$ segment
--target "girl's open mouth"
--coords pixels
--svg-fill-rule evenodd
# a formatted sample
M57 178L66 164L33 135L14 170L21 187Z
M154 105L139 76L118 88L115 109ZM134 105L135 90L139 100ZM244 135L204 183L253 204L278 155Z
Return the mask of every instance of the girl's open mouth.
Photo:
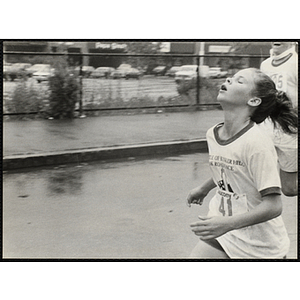
M227 89L225 85L226 84L222 84L220 88L221 91L227 91Z

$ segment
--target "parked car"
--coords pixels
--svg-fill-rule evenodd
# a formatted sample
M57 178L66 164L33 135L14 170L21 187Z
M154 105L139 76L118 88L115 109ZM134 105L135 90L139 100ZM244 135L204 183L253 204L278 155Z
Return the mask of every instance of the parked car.
M105 78L109 78L111 74L115 69L110 67L99 67L97 68L93 71L91 72L90 77L93 78L100 78L104 77Z
M45 81L49 80L50 77L54 75L54 68L51 68L50 65L47 65L42 68L38 70L39 71L33 73L32 77L37 80L38 83L42 83L40 82Z
M3 77L5 80L9 80L13 81L18 78L30 77L31 76L31 72L27 71L27 70L31 65L32 64L22 63L9 64L5 63L3 66Z
M3 79L7 80L7 81L11 80L12 81L17 78L17 70L15 70L11 64L6 64L4 65L3 66Z
M86 78L90 77L91 73L96 69L92 66L82 66L82 76ZM79 66L75 68L75 71L76 75L79 75L80 70L80 66Z
M26 70L28 72L32 75L36 72L40 71L41 70L45 70L43 69L49 68L50 70L51 66L50 64L35 64L33 65Z
M166 71L167 71L167 67L165 66L157 66L159 67L155 67L152 71L152 75L153 74L156 76L162 75L161 76L165 75Z
M197 77L198 65L185 65L181 67L179 71L175 73L175 82L178 83L182 81L188 81L195 80ZM204 65L201 65L199 71L199 76L203 78L205 78L209 76L209 67Z
M122 64L117 68L118 70L123 69L128 69L132 68L132 66L128 64Z
M209 77L212 78L222 78L227 76L228 74L228 72L227 71L223 71L220 67L211 67L209 70Z
M142 74L138 69L134 68L131 68L125 71L126 73L125 78L127 79L132 78L141 79L139 78L143 75Z
M175 77L175 73L179 71L181 67L179 66L174 66L170 68L165 74L167 76L171 77Z
M20 69L26 70L27 69L31 67L33 65L29 63L15 63L14 66Z
M117 69L113 71L112 71L110 75L110 78L114 79L125 78L126 76L127 70L129 69Z

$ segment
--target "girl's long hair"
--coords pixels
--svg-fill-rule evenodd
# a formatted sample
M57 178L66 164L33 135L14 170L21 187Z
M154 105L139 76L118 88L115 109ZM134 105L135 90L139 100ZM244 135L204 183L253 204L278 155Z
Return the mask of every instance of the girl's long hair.
M270 117L276 127L279 124L283 131L288 134L296 134L298 131L298 116L297 112L293 107L292 103L285 93L281 91L277 91L275 84L271 78L259 70L257 69L252 69L255 73L254 80L255 86L254 93L253 91L254 96L259 98L263 101L257 108L251 116L251 120L259 124L263 122L266 118Z

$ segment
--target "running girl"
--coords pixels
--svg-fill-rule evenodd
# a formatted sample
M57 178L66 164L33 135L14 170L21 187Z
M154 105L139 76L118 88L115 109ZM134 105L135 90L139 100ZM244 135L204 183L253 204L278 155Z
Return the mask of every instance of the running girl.
M261 71L269 76L273 80L276 85L277 90L284 91L292 103L294 108L297 109L298 105L298 55L295 49L295 44L291 42L272 42L272 48L270 52L271 57L261 63ZM274 126L268 117L260 126L263 131L271 137L277 152L280 169L280 175L283 194L287 196L296 196L298 193L298 163L297 159L298 153L298 139L297 135L292 135L286 134Z
M187 204L202 204L203 200L210 190L217 186L217 190L209 205L209 214L205 217L199 216L200 221L191 224L192 231L201 239L192 252L191 257L204 258L284 258L289 251L289 240L281 215L282 209L280 180L277 168L277 156L272 140L260 130L257 125L262 122L269 116L276 126L280 126L285 133L292 134L297 134L297 115L284 92L278 92L273 81L267 75L256 69L251 69L240 70L233 78L228 78L219 91L218 99L224 111L224 123L219 124L208 130L207 135L207 140L209 148L209 164L212 171L212 177L201 186L192 190L187 197Z

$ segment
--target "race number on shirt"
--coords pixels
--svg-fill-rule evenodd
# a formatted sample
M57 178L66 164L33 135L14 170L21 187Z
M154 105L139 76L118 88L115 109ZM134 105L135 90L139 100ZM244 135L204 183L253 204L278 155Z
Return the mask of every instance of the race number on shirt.
M282 72L280 73L274 73L270 74L271 79L273 80L276 85L276 87L278 90L286 92L287 90L287 74Z

